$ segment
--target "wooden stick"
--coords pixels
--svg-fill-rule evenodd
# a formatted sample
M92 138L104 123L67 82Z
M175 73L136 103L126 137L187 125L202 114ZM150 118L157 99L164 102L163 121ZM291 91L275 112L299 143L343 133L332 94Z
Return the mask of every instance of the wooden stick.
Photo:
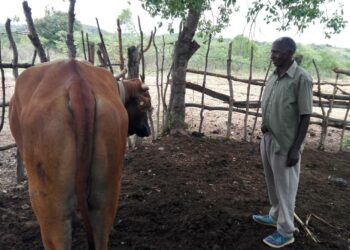
M253 62L254 52L253 46L251 46L250 64L249 73L248 85L247 90L246 107L246 113L244 119L244 140L247 141L248 141L247 136L247 128L248 116L249 106L250 92L252 77L252 66Z
M161 94L159 80L159 64L158 59L159 61L158 49L154 38L157 31L156 26L154 29L153 43L155 51L155 56L156 62L155 60L156 66L156 78L157 96L157 103L156 120L157 118L156 129L157 133L156 134L156 138L158 138L160 123L160 110L161 98Z
M232 116L232 109L234 100L234 96L233 87L231 76L232 55L232 42L229 43L228 53L227 66L227 70L229 89L230 98L229 99L229 108L228 117L227 128L226 139L229 139L230 137L231 132Z
M31 14L31 9L28 4L27 1L23 1L23 3L22 4L27 23L29 33L28 36L31 41L33 45L36 49L37 51L41 62L45 62L49 61L47 56L46 55L45 50L44 50L37 33L35 28L33 20Z
M75 16L74 12L75 4L76 0L69 0L70 2L68 14L68 29L67 33L66 44L68 48L68 54L69 58L76 58L76 47L74 43L74 26Z
M18 75L18 69L15 65L19 64L18 63L18 52L17 47L12 35L11 28L11 20L9 19L7 19L5 26L6 27L6 31L8 38L10 44L13 52L13 57L12 64L14 65L13 69L13 73L14 79L17 79Z
M294 217L299 223L305 231L307 234L308 235L311 237L314 242L319 243L321 242L317 239L317 238L310 230L303 222L296 213L294 213Z
M141 66L142 72L140 77L141 77L142 82L146 81L145 80L145 68L144 57L143 40L143 33L140 21L140 17L138 15L138 23L140 35L141 51L140 49Z
M345 131L347 121L350 108L350 101L348 101L348 106L344 117L342 131L341 130L340 146L340 151L343 151L344 149L344 141L343 143Z
M6 103L6 99L5 84L5 76L4 71L2 66L1 68L2 56L2 49L1 38L0 41L0 68L1 74L2 92L2 103ZM5 105L3 105L2 108L1 116L0 127L0 132L2 131L4 123L5 117Z
M204 107L203 109L204 103L204 96L205 98L204 92L202 92L201 101L201 105L202 107L200 111L200 119L199 130L199 134L203 133L202 132L202 128L204 117L203 112L204 114ZM208 64L208 57L210 50L211 41L212 37L212 34L209 34L209 37L207 50L205 60L205 66L204 71L207 72ZM204 89L206 85L206 74L204 74L203 79L202 88Z
M101 52L105 55L106 55L105 61L106 59L107 61L107 63L111 73L113 74L113 70L108 54L104 41L103 35L100 28L98 19L96 17L96 21L99 35L101 42L102 47L102 51Z
M0 151L8 150L9 149L13 148L17 146L16 144L8 144L10 145L2 146L0 147Z
M252 130L251 141L254 136L254 134L256 127L258 116L256 115L255 117L253 126ZM266 84L267 78L271 67L272 61L270 60L268 68L265 75L264 81L264 85ZM264 88L264 86L261 86L260 91L259 98L258 102L261 103L262 96ZM257 115L259 113L260 107L262 105L259 105L256 111L256 113Z
M84 59L86 62L87 58L86 51L86 47L84 37L84 31L81 31L82 46L83 50Z
M117 25L118 39L119 51L120 65L120 69L122 72L125 66L124 65L123 49L122 42L122 31L120 25L120 21L121 20L117 19Z
M337 68L334 68L333 71L338 74L344 74L350 76L350 70L341 69Z
M162 104L163 109L162 112L162 127L164 128L165 123L165 119L166 105L164 89L163 90L164 82L163 84L164 76L164 71L165 53L165 43L164 34L162 37L163 44L162 49L162 59L161 64L160 89Z

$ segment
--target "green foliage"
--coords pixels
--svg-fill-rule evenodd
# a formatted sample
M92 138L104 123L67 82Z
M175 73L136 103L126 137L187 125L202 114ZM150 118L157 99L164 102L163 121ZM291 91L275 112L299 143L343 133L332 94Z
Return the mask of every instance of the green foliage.
M121 13L118 17L121 27L124 33L130 33L134 34L137 33L137 32L132 19L132 13L130 9L128 7L127 9L123 9Z
M43 18L35 19L34 22L37 31L40 37L42 43L44 47L52 49L57 49L62 51L65 46L65 42L67 33L68 25L68 14L64 12L51 10L52 11L46 10L45 17ZM75 20L74 25L74 31L78 31L82 29L81 23L77 20Z
M347 22L343 19L343 5L339 3L336 7L336 0L282 0L268 1L254 0L248 11L247 20L250 21L255 22L257 16L260 14L264 15L264 19L268 25L271 22L280 24L278 30L282 30L284 31L289 29L293 26L297 28L301 33L311 24L317 21L324 25L324 30L325 36L329 38L333 34L339 33L345 26ZM331 14L327 13L332 6L336 9Z
M186 0L188 1L180 0L140 0L143 8L153 16L159 15L166 20L172 20L175 18L180 18L184 20L189 9L195 10L204 13L207 11L214 12L212 7L215 0ZM198 29L201 37L209 34L210 33L213 35L218 34L224 28L229 24L229 17L232 12L230 8L231 4L233 7L236 1L237 0L223 0L221 4L218 8L218 11L215 15L216 19L211 18L207 19L205 15L203 15L199 22ZM173 32L172 26L170 23L169 31Z

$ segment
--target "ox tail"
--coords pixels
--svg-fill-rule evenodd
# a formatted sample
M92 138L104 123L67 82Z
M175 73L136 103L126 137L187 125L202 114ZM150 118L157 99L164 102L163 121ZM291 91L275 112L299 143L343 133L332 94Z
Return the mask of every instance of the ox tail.
M95 249L92 224L89 216L88 197L89 179L93 157L95 140L94 142L96 111L96 101L93 93L87 82L81 80L72 84L69 90L68 97L69 95L70 111L72 111L75 136L76 140L76 149L77 153L76 155L77 167L75 189L78 207L80 211L83 223L86 231L89 248L91 250Z

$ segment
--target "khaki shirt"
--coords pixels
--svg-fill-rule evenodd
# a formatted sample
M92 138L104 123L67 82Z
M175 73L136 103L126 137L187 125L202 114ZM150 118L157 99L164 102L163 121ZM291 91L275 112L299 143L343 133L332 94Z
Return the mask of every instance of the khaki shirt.
M275 153L287 154L296 139L301 115L312 114L313 95L312 90L312 79L310 75L294 61L286 73L279 78L276 71L269 77L262 98L262 109L263 125L272 133L273 139L273 149Z

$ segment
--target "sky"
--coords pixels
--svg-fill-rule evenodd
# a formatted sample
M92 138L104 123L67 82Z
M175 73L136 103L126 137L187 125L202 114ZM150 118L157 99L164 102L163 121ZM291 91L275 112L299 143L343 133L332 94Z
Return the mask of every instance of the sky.
M317 23L312 25L301 34L294 29L287 32L276 31L276 25L266 25L262 20L262 15L251 33L250 28L246 24L245 18L247 7L252 0L238 0L240 11L232 14L230 21L230 26L223 31L221 35L226 38L233 38L237 35L244 35L260 42L266 41L271 42L277 38L283 36L291 36L297 43L308 44L328 44L334 46L346 48L350 48L350 39L347 37L350 33L350 0L340 0L344 5L344 18L348 23L345 29L339 34L334 35L329 39L325 38L322 26ZM123 9L130 8L132 13L135 26L138 27L137 22L137 17L140 17L143 32L147 34L151 32L160 20L160 18L153 18L146 12L142 8L138 0L76 0L75 10L76 18L84 24L96 26L96 18L98 18L100 27L111 32L116 32L117 28L116 19ZM38 18L43 17L45 12L46 7L53 7L54 9L67 12L69 7L69 0L27 0L28 4L32 10L32 18ZM19 17L21 23L25 23L25 19L22 6L22 0L11 0L1 5L0 12L0 23L5 23L7 18L14 19L14 17ZM163 28L158 30L157 34L166 33L167 25L163 25Z

